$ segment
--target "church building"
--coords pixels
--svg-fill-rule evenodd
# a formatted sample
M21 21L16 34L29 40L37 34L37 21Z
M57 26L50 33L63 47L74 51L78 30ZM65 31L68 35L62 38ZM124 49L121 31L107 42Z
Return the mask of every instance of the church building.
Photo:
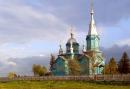
M79 75L87 75L98 74L102 74L103 72L104 66L105 64L103 56L101 51L100 50L99 44L100 38L97 31L94 18L94 12L93 7L91 4L90 16L90 20L88 33L86 37L86 46L83 47L83 50L80 54L79 49L79 44L74 37L74 35L71 31L70 37L67 42L66 45L66 52L64 52L60 44L59 54L57 58L55 59L56 58L52 55L51 57L50 64L50 70L54 76L64 76L71 75L75 74L76 70ZM76 61L74 62L76 63L73 62L71 61ZM75 64L72 64L70 63L74 63Z

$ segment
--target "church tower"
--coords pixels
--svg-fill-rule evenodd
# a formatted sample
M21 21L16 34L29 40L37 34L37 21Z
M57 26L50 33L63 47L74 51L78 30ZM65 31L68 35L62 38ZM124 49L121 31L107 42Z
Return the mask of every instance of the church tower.
M102 74L102 73L104 66L104 60L101 50L100 52L99 43L100 39L98 34L97 31L94 18L94 13L93 4L93 0L90 0L91 2L90 17L89 29L88 34L86 38L86 46L87 44L85 55L88 55L90 57L89 60L89 74Z
M99 51L99 41L100 39L98 34L97 31L95 23L94 16L93 4L92 0L91 0L91 4L90 17L89 29L88 34L86 38L87 44L87 51Z

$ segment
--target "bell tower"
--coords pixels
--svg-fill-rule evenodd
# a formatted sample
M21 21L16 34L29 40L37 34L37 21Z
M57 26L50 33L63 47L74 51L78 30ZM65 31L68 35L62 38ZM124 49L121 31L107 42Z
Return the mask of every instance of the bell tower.
M89 74L102 74L102 71L104 67L104 59L102 55L102 52L100 51L99 44L100 39L98 34L97 31L95 22L94 17L93 1L94 0L90 0L91 4L90 5L90 18L89 29L88 33L86 37L86 50L85 55L88 55L90 57L89 62Z
M88 34L86 38L87 45L86 50L89 51L98 51L99 49L99 41L100 39L98 34L97 31L94 18L94 12L93 5L93 1L91 0L91 5L90 14L90 18L89 29Z

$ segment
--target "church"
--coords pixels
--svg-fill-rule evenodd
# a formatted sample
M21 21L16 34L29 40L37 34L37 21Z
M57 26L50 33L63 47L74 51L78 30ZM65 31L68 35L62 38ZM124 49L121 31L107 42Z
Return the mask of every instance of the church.
M93 75L101 74L103 73L104 65L105 65L104 58L101 51L100 50L99 44L100 38L96 28L94 17L94 10L92 5L91 4L90 16L90 20L88 34L86 34L86 46L84 46L82 51L80 54L79 49L79 44L74 37L74 34L72 33L70 34L70 38L68 40L66 44L66 52L63 52L63 50L61 46L60 45L59 54L56 59L53 55L51 56L50 65L50 70L52 74L52 75L57 76L65 76L72 75L77 71L78 74L81 75ZM71 61L76 61L74 62L76 63L73 62ZM72 64L70 63L74 63L75 64Z

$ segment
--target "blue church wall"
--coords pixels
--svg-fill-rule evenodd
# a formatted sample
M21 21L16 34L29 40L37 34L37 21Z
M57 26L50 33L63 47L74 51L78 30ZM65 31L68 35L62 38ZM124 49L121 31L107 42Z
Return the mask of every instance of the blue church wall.
M95 66L95 74L102 74L103 72L104 66L105 64L101 53L100 52L96 54L98 55L96 56L97 58L96 57L98 64L96 68Z
M66 75L68 71L67 68L66 64L67 62L63 59L60 57L58 57L55 62L53 73L54 75L58 76L62 76Z
M90 67L91 59L84 55L78 54L73 57L75 58L73 59L78 60L80 67L81 75L85 75L96 74L102 74L103 72L104 61L102 55L103 54L99 51L96 52L96 56L95 60L96 58L95 64L99 64L93 69L95 69L95 73L94 70L92 73L92 69ZM60 57L59 55L55 62L52 73L54 74L52 75L59 76L64 76L69 75L69 71L68 60L70 60L70 58L71 54L66 54ZM66 59L63 59L64 58Z
M89 59L85 56L81 57L79 60L80 66L81 70L80 68L81 74L82 75L89 75Z

